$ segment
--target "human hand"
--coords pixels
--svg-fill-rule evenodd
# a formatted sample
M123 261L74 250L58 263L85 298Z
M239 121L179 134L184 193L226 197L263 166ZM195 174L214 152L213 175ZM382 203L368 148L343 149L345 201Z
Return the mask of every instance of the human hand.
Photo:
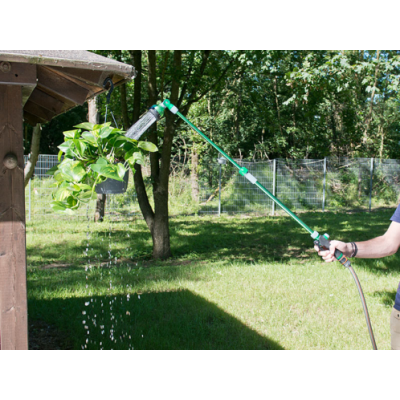
M348 259L352 253L352 249L350 243L347 243L335 240L330 241L330 246L329 250L320 250L318 246L316 245L315 244L314 248L322 258L324 260L327 262L331 262L337 260L334 255L335 251L335 249L337 249L343 253Z

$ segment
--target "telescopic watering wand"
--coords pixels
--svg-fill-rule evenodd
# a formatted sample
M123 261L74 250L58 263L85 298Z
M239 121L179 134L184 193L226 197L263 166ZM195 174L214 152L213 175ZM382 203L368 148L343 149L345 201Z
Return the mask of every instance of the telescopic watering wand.
M321 249L329 249L330 243L328 234L321 235L316 231L312 229L292 212L277 198L262 185L246 168L239 165L203 133L180 113L177 107L172 104L169 99L165 99L161 104L152 106L150 110L126 132L126 136L131 138L137 140L146 132L149 127L163 116L165 108L168 108L172 113L177 115L218 151L222 155L238 169L240 175L244 176L249 182L255 185L268 196L309 233L317 246ZM361 286L357 276L354 271L349 260L336 248L334 256L345 267L350 271L356 284L361 300L368 329L373 349L377 350L367 307Z

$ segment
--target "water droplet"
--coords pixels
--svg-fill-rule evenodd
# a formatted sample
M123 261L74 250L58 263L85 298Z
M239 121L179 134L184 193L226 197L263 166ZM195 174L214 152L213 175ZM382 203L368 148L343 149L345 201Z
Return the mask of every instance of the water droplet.
M82 314L85 315L86 315L86 311L82 311Z
M85 306L88 306L90 303L91 302L85 302Z

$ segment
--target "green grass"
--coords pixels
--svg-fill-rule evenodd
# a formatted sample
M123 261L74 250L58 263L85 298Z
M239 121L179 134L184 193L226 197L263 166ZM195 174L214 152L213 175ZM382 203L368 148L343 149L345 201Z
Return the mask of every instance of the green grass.
M338 263L323 264L312 248L312 240L304 230L288 217L223 217L177 217L170 220L171 244L174 258L166 261L151 261L152 241L147 228L143 220L107 221L101 224L84 221L32 221L27 228L28 286L29 321L42 321L55 327L69 340L65 347L79 349L370 349L371 345L358 293L350 273ZM389 317L400 275L399 255L379 260L354 260L353 265L362 285L368 306L378 348L390 349ZM385 233L392 211L382 211L368 214L301 213L300 217L310 226L321 233L329 232L332 238L346 240L364 240Z

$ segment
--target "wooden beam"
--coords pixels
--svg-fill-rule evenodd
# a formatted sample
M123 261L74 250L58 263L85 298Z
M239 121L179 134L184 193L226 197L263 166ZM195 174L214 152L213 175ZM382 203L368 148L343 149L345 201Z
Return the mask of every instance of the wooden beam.
M0 84L14 85L23 86L36 86L37 79L36 74L36 66L34 65L18 63L13 63L2 61L4 62L0 62Z
M36 116L30 114L26 111L25 110L23 115L24 119L24 122L26 122L33 126L34 126L38 123L44 123L48 122Z
M86 100L88 94L88 90L71 81L64 78L58 74L53 71L49 68L42 66L37 66L38 87L43 91L60 100L64 102L68 100L76 105L82 105Z
M24 108L24 112L28 112L30 114L38 117L44 120L45 121L50 121L56 114L57 113L48 110L36 104L31 101L29 101L25 104Z
M34 65L24 64L4 61L0 63L0 84L15 85L22 86L22 104L26 103L36 86L37 81L36 72L36 66Z
M26 277L26 248L25 205L24 170L23 145L22 102L22 88L18 85L0 85L0 185L1 189L0 194L0 317L1 349L28 349L27 306Z
M51 67L51 69L60 73L60 74L67 75L71 78L84 82L89 85L94 86L98 86L102 88L103 82L109 75L113 75L103 71L83 69L73 68Z
M36 88L32 94L30 98L30 101L50 111L55 113L56 115L61 114L64 110L65 105L62 101L58 100L51 96L43 92L38 88Z

